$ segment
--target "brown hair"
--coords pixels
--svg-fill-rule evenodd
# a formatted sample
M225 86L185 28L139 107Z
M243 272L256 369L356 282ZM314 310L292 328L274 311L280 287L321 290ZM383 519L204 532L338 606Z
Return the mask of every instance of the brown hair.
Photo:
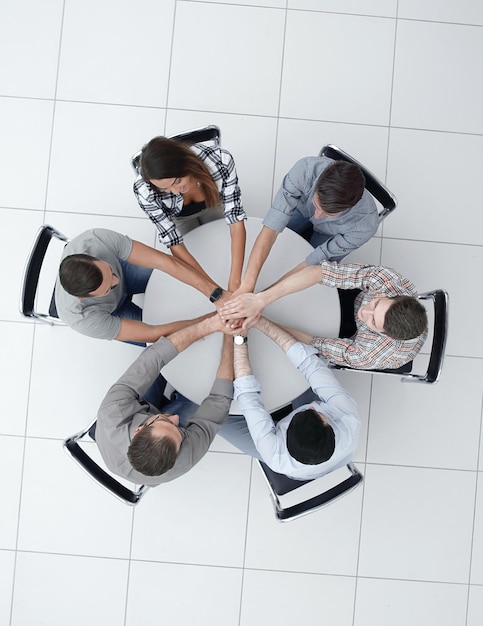
M178 451L174 438L167 436L160 437L153 434L152 429L148 427L140 430L133 438L127 453L128 458L133 468L144 475L151 476L159 476L172 469L176 461L178 455Z
M390 299L394 303L387 309L384 320L383 330L389 337L399 340L409 340L417 337L427 330L428 325L426 309L417 299L413 297L400 295Z
M203 161L185 144L175 140L160 136L154 138L143 147L140 160L140 169L143 180L148 183L152 180L156 180L189 176L199 182L205 196L206 206L210 208L217 207L220 203L220 195L215 182Z
M365 178L360 168L354 164L343 161L335 161L328 166L318 178L316 191L319 204L324 211L329 214L337 214L353 206L361 199L365 185Z
M64 258L60 265L59 272L59 276L62 287L71 295L79 297L87 297L101 285L103 278L101 270L94 262L99 260L95 257L85 254L73 254Z

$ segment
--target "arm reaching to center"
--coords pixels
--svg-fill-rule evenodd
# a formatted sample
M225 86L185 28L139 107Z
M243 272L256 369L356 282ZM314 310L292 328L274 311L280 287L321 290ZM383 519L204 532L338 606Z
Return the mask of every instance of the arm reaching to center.
M266 306L282 297L305 289L321 282L322 275L320 265L306 266L296 272L286 274L283 278L266 290L256 294L243 293L236 295L221 308L221 315L223 320L244 319L243 330L245 331L255 324L256 324Z

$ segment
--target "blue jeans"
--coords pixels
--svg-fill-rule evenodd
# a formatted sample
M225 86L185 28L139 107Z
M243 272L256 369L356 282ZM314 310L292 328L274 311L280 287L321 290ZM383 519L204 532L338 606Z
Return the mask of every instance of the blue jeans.
M261 458L252 440L247 424L243 415L232 415L230 414L218 432L219 435L234 446L246 454L254 458L261 460Z
M143 400L145 400L164 413L168 413L173 415L177 414L180 420L179 425L185 428L191 416L197 411L198 405L192 402L180 394L179 392L175 391L170 399L166 398L164 394L167 382L160 373L151 386L143 396Z
M322 244L332 236L330 235L314 231L313 225L309 218L304 216L296 209L288 222L287 227L297 233L305 239L315 248L316 248Z
M134 294L145 293L147 284L153 270L150 268L141 267L130 263L126 261L119 259L122 269L126 291L126 295L119 303L112 315L122 318L142 321L142 309L131 301ZM131 344L146 347L145 343L127 341Z

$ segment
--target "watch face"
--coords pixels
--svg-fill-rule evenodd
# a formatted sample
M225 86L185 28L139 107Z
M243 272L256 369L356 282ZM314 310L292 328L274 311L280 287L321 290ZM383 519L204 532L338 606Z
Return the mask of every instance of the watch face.
M219 287L218 287L214 289L209 298L211 302L215 302L221 297L223 293L223 289Z
M246 341L246 337L244 337L240 335L235 335L234 338L234 343L237 345L243 345Z

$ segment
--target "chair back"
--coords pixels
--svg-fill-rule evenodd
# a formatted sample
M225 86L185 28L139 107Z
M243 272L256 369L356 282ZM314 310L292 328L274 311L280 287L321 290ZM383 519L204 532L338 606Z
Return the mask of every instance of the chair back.
M441 374L446 346L448 329L449 295L444 289L438 289L432 291L420 294L418 299L425 300L432 299L434 306L434 313L433 336L428 367L426 373L422 376L413 375L407 379L431 384L438 381Z
M95 433L95 428L96 420L85 429L66 439L63 443L64 450L75 460L86 473L102 487L108 491L117 498L126 504L134 506L139 502L149 487L142 485L136 490L132 490L121 483L96 463L85 451L78 443L86 434L91 434Z
M221 135L219 127L214 125L210 125L208 126L191 130L171 137L171 138L190 145L198 143L207 143L212 142L213 146L216 147L220 145ZM140 150L133 155L131 159L131 165L136 175L140 175L140 161L142 150Z
M273 471L263 461L258 461L259 466L269 487L271 497L274 507L277 520L281 522L291 521L302 516L315 511L333 502L337 499L350 492L362 482L363 476L359 471L352 463L348 463L346 467L349 472L349 476L345 479L329 488L326 488L319 494L297 503L290 506L283 506L281 502L280 497L292 492L310 483L314 483L319 480L323 483L324 477L313 480L295 480Z
M319 155L336 160L341 160L352 163L358 166L363 173L366 180L365 188L380 204L383 208L379 213L379 219L380 223L384 219L396 208L397 204L396 198L378 178L368 169L353 157L337 146L330 144L323 147Z
M337 364L331 364L332 369L348 370L379 374L400 375L403 382L420 382L432 384L438 381L441 373L445 352L448 328L448 320L449 298L448 293L444 290L439 289L419 294L418 299L423 300L432 300L434 307L433 335L428 365L425 374L412 374L413 361L395 369L370 369L366 370ZM341 309L341 321L339 338L350 338L356 331L354 311L354 302L360 290L356 289L338 291Z
M46 224L41 227L38 232L27 261L24 271L20 301L20 312L26 317L31 317L50 324L63 324L58 318L57 312L55 306L54 294L55 278L53 282L48 311L43 313L37 310L36 306L40 276L43 263L48 249L51 242L54 238L66 244L69 240L67 237L53 227Z

